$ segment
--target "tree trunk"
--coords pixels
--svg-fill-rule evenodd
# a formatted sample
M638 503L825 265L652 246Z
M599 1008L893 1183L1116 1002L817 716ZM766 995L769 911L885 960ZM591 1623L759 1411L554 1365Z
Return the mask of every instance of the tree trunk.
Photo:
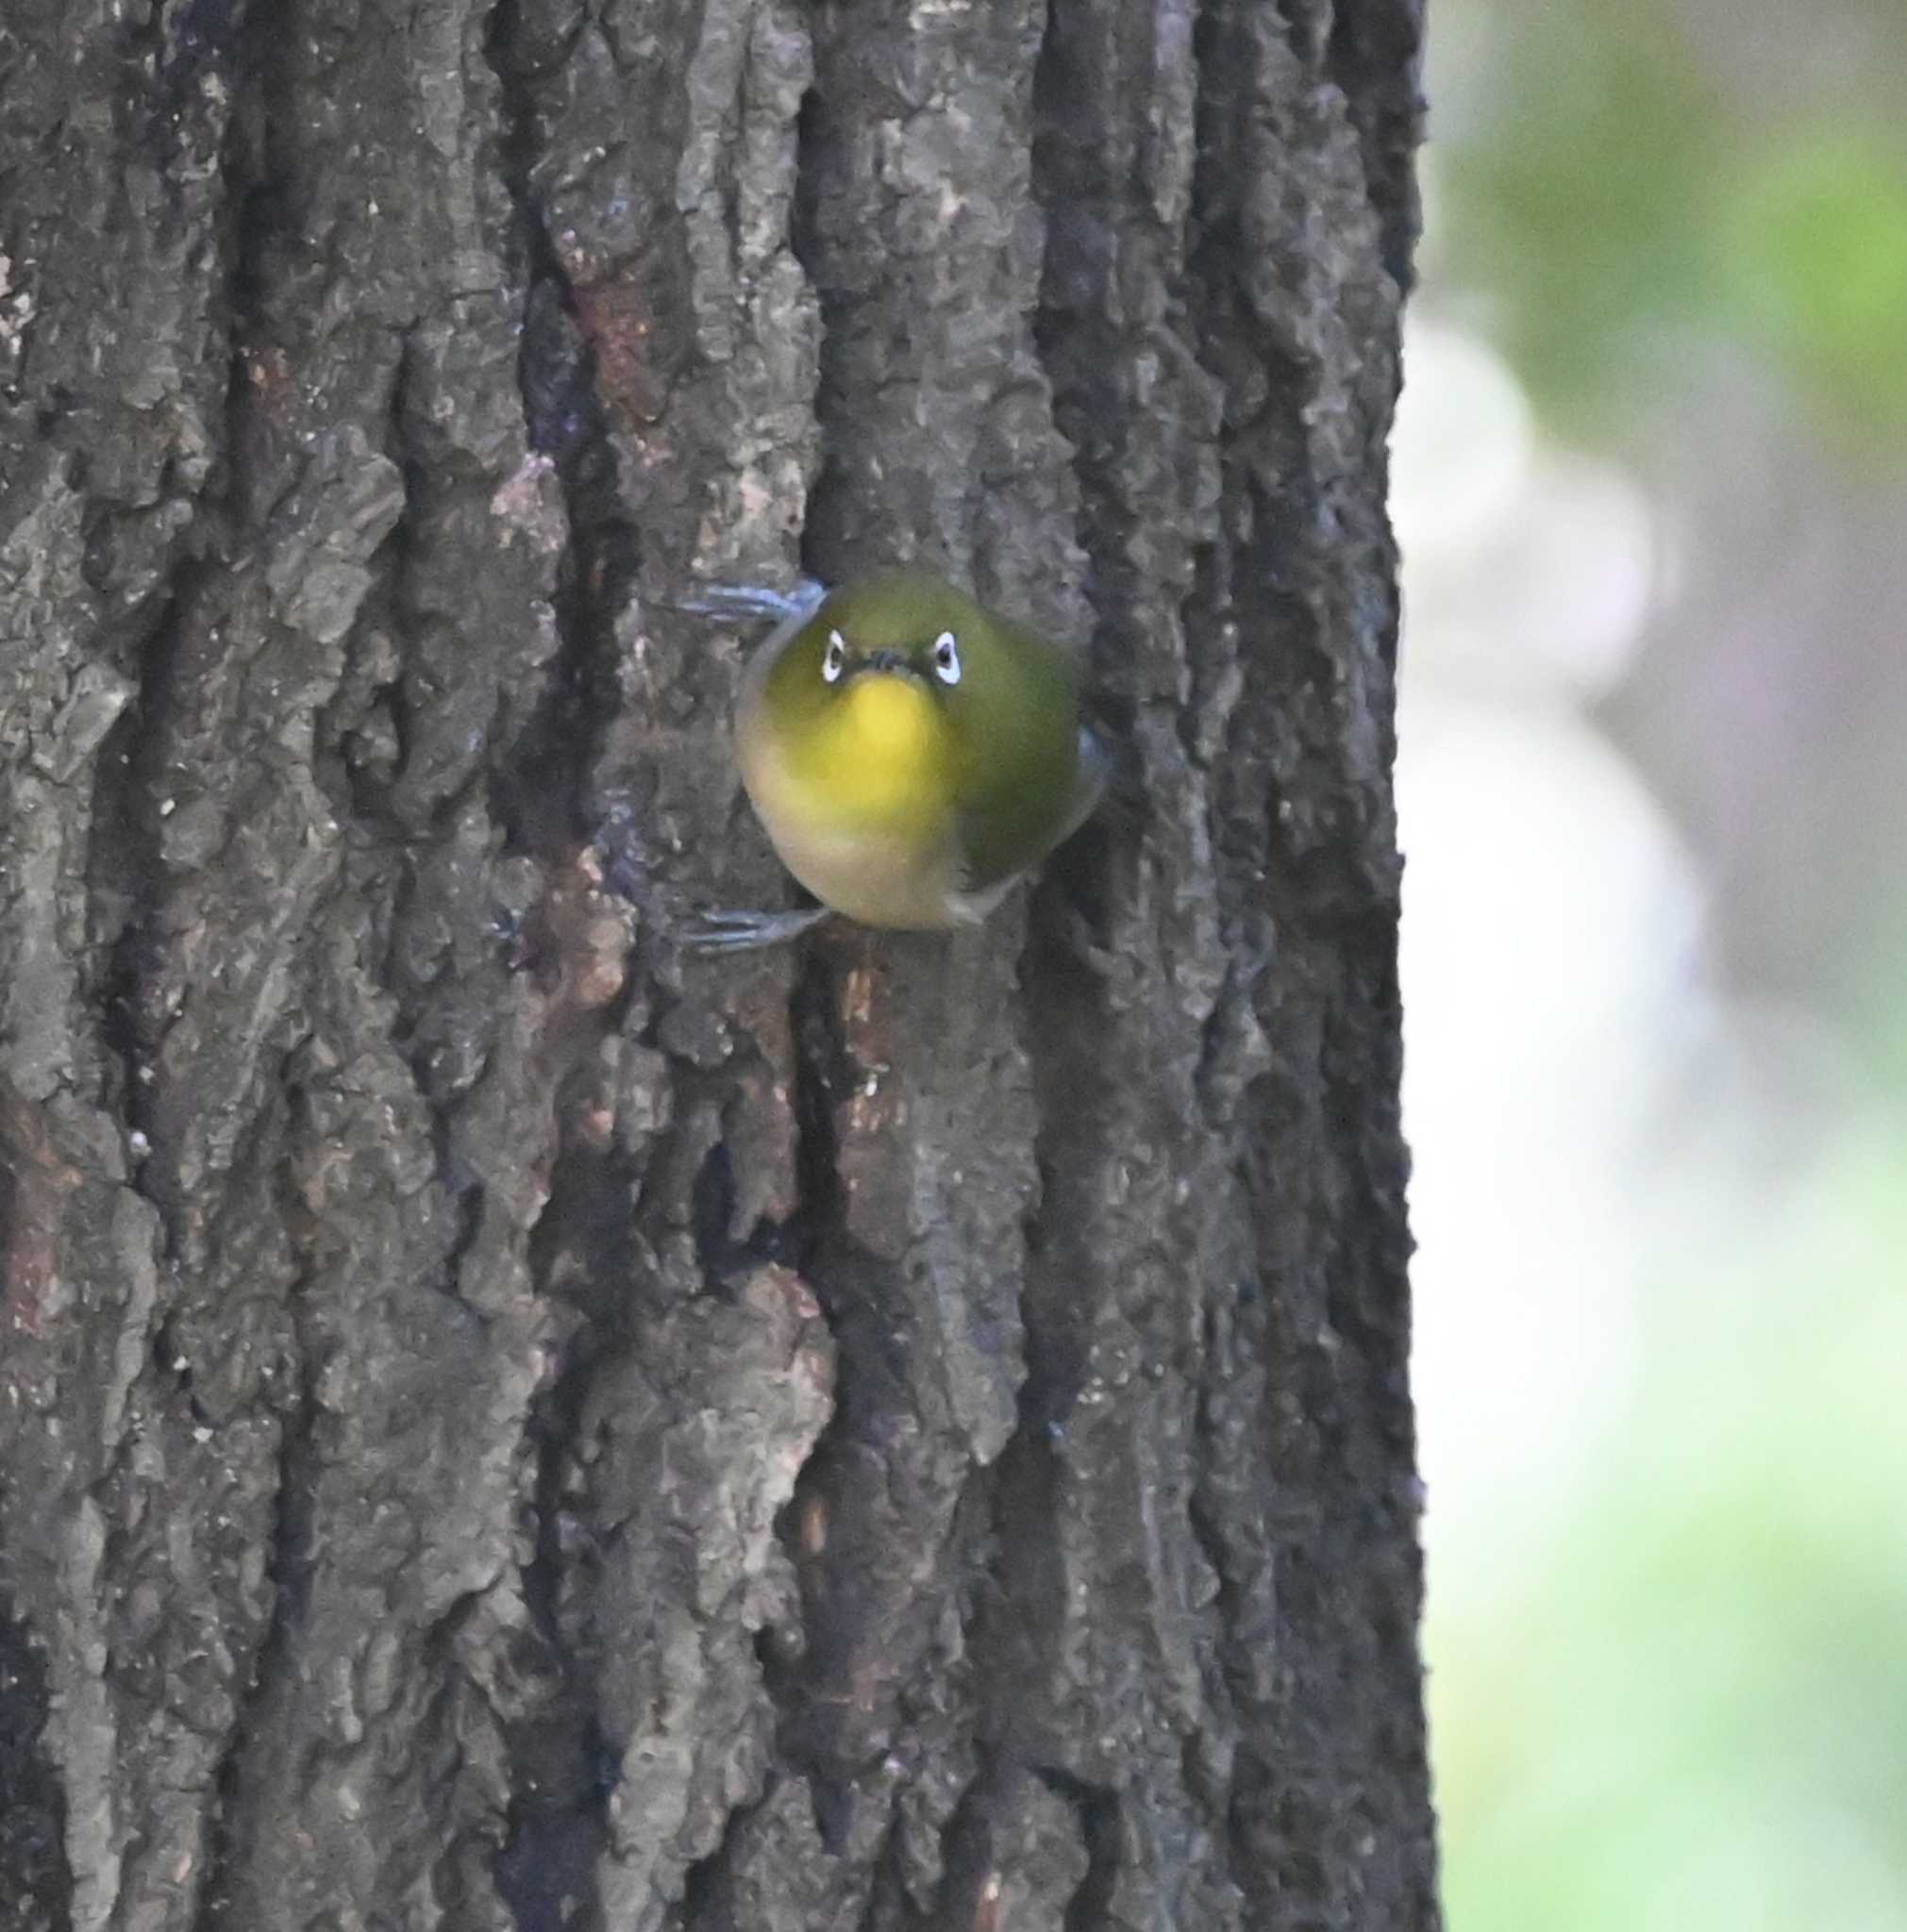
M1432 1928L1437 1921L1420 1695L1390 780L1396 601L1382 488L1414 217L1415 0L9 0L0 32L0 1924L133 1932L478 1928ZM786 888L738 793L724 738L740 641L676 607L704 582L842 575L915 555L1087 649L1119 739L1118 795L1032 890L969 936L828 932L787 954L705 959L670 936L687 908L772 902Z

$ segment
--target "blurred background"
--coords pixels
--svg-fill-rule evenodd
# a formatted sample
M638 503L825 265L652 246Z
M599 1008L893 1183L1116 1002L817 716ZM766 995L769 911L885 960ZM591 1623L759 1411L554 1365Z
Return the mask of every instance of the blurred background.
M1407 854L1404 960L1423 1461L1430 1489L1430 1684L1450 1932L1899 1932L1907 1927L1907 8L1899 0L1433 0L1424 243L1395 450L1395 515L1407 563L1399 792Z

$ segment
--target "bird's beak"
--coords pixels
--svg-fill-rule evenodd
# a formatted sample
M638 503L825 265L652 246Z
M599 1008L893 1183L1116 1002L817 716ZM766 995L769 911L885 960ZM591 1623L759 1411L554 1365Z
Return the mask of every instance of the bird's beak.
M865 654L852 669L849 678L868 675L883 675L904 678L912 683L926 686L927 681L903 653L890 649L880 649Z

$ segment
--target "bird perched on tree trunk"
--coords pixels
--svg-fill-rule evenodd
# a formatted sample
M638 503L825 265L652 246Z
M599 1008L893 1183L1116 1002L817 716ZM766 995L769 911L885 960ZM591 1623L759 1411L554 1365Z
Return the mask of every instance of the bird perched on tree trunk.
M873 926L936 929L979 924L1018 880L1086 821L1104 791L1106 750L1081 717L1079 676L1073 657L1062 647L989 610L930 574L907 571L858 579L831 591L811 583L792 596L744 586L716 591L686 607L711 615L779 620L745 671L734 714L734 744L750 803L784 865L822 904L797 912L711 912L691 940L705 950L743 950L794 939L834 912Z

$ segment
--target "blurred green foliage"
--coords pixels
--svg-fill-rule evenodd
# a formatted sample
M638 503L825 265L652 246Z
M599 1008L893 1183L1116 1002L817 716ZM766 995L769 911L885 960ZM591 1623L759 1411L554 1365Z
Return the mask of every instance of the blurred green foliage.
M1732 338L1774 358L1841 434L1896 438L1907 423L1907 8L1895 4L1791 10L1784 29L1803 50L1811 41L1872 45L1872 61L1810 64L1767 46L1771 14L1642 0L1519 6L1509 0L1443 0L1433 24L1432 164L1443 185L1458 277L1490 298L1495 328L1549 417L1577 438L1603 442L1648 409L1690 333ZM1452 102L1445 113L1437 88L1436 35L1446 32L1456 51L1443 66ZM1780 98L1756 92L1757 61L1782 72Z
M1830 121L1794 131L1730 183L1720 234L1725 243L1729 295L1746 325L1764 337L1802 387L1839 420L1893 437L1907 429L1907 139L1871 127L1848 127ZM1903 102L1907 102L1907 70L1902 73Z
M1710 879L1716 907L1752 889L1763 923L1817 928L1871 996L1832 1025L1859 1082L1815 1167L1785 1146L1765 1174L1707 1172L1696 1154L1663 1187L1708 1202L1701 1240L1654 1247L1636 1384L1589 1477L1555 1494L1546 1537L1475 1582L1430 1519L1430 1690L1450 1932L1904 1932L1907 1910L1907 894L1899 863L1906 682L1884 675L1907 649L1895 522L1907 454L1907 5L1901 0L1432 0L1426 306L1474 324L1504 352L1559 440L1624 458L1660 496L1679 557L1702 556L1713 607L1673 606L1650 647L1693 674L1641 683L1658 758L1699 776L1691 821L1729 859ZM1785 471L1778 514L1726 524L1730 491L1679 493L1664 449ZM1731 437L1714 412L1748 394L1789 433ZM1841 922L1805 875L1845 873L1863 920ZM1839 591L1809 591L1757 629L1770 593L1823 580ZM1712 593L1749 583L1738 608ZM1649 1210L1611 1200L1612 1221Z

